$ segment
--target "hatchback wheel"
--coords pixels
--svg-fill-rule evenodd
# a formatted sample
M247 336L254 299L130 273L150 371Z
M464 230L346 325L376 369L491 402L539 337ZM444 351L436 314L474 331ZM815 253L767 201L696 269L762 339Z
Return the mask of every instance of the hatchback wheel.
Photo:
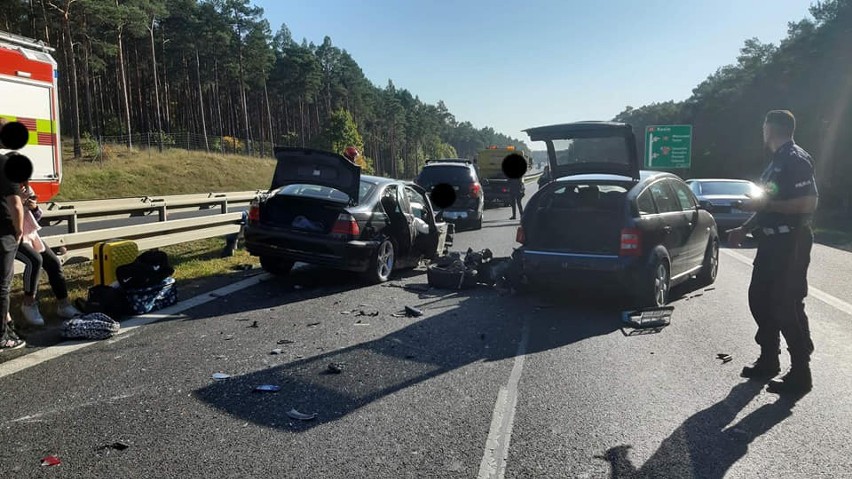
M374 283L382 283L387 281L393 271L395 263L395 248L391 238L384 238L375 252L373 260L370 269L367 273L367 278Z
M640 298L641 307L661 307L666 305L669 299L670 283L670 273L668 264L666 260L660 259L653 267L647 283L642 285L643 291Z

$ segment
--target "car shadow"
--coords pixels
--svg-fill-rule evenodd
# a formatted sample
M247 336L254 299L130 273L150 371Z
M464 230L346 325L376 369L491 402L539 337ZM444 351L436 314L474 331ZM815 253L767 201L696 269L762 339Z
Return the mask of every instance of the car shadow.
M690 417L667 438L663 441L657 450L642 466L637 468L628 457L630 445L621 445L610 449L595 458L607 461L611 465L611 479L664 478L675 478L698 477L713 479L725 477L729 469L747 454L749 444L792 415L792 411L797 399L782 397L775 402L760 407L735 424L728 426L737 416L763 389L764 383L749 381L734 386L726 398Z
M210 384L194 392L193 396L200 401L241 420L272 428L290 431L304 431L338 420L390 395L477 362L498 362L516 357L524 328L530 328L526 355L558 348L593 337L612 333L619 330L621 313L608 305L585 300L568 304L551 302L534 295L498 297L494 289L485 287L457 292L419 293L420 300L427 300L431 311L439 311L382 337L344 348ZM274 394L255 394L252 389L259 384L277 384L283 388ZM310 421L293 420L286 414L292 409L318 416ZM341 374L329 373L329 363L342 364L344 368Z

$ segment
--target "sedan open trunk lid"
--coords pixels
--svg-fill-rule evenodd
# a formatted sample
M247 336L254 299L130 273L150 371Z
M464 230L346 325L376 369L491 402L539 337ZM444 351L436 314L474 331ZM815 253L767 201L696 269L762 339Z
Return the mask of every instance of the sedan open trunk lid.
M640 162L636 148L636 140L631 126L623 123L609 122L578 122L525 129L532 141L544 141L547 146L550 168L554 178L582 174L611 174L630 177L638 180L640 176Z
M346 194L350 199L350 205L356 205L359 201L360 167L342 156L329 152L305 148L291 147L275 147L274 151L277 162L271 189L276 189L293 184L306 184L322 186L336 189Z

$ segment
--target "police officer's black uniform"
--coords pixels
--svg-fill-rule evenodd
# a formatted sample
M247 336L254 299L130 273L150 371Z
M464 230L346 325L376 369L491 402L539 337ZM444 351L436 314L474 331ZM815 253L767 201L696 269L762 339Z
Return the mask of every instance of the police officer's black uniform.
M772 377L779 372L780 335L783 334L791 357L792 368L785 380L791 387L808 391L811 386L809 359L814 349L803 301L807 293L807 273L813 241L810 214L786 214L771 212L758 212L745 228L753 233L758 242L757 252L749 292L749 306L759 329L754 340L761 346L761 355L755 366L744 368L743 377ZM770 200L781 201L818 195L812 160L809 154L790 140L774 153L771 162L759 180Z

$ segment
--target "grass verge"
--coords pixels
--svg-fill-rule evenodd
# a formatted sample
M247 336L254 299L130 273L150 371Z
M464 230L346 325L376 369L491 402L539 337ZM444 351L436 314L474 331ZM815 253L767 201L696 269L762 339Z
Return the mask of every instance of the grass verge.
M118 146L109 146L107 159L101 162L88 159L70 159L72 154L66 154L63 163L63 180L56 201L88 200L122 197L186 194L231 191L245 191L268 188L275 168L275 160L235 155L225 155L176 149L165 150L161 153L154 150L131 150Z

